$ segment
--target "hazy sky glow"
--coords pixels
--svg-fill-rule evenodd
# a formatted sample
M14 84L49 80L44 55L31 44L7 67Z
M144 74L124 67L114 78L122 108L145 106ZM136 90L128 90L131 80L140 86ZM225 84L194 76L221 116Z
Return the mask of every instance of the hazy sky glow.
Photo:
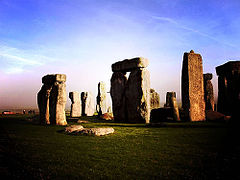
M91 91L96 96L97 85L98 81L105 81L110 87L111 64L117 61L138 56L142 56L148 58L150 62L149 68L151 75L151 85L161 96L161 101L165 102L165 95L167 91L176 91L180 99L180 84L182 60L183 53L192 49L203 56L204 73L213 73L214 90L217 94L215 67L231 60L240 60L240 0L170 0L61 0L0 0L0 108L21 107L36 107L36 94L40 89L42 75L53 73L65 73L67 77L67 91Z

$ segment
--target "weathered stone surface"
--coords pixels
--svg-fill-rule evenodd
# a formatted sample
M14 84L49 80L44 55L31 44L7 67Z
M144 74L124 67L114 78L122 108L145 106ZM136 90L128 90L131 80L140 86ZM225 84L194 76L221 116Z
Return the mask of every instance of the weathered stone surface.
M115 62L117 63L112 64L112 71L115 72L128 72L139 68L143 68L147 67L149 63L148 59L141 57L137 57L137 58L122 60L124 61Z
M214 97L213 86L211 81L212 77L212 74L210 73L206 73L208 74L204 74L204 94L205 104L206 110L214 110Z
M201 121L205 120L205 107L204 94L203 75L202 58L200 54L196 54L192 51L189 53L184 53L183 59L182 72L182 106L185 112L189 114L189 120L192 121Z
M176 97L172 96L170 100L170 107L172 108L173 112L173 120L176 121L180 121L179 109L178 106L177 102Z
M94 101L93 97L91 93L92 92L83 92L81 93L82 109L82 116L93 116L94 112L95 112Z
M160 96L159 95L154 89L150 89L150 109L152 110L153 109L160 108Z
M84 127L80 125L72 125L70 126L65 128L65 132L70 133L75 132L73 131L78 131L84 129Z
M171 102L171 98L174 97L176 98L176 92L167 92L166 97L166 102L165 107L172 107L170 106Z
M119 72L115 72L112 74L111 81L111 86L110 93L112 100L113 113L114 117L114 121L119 122L127 122L126 106L125 95L125 88L127 80L127 78L124 73Z
M106 86L104 82L99 82L98 87L97 103L97 108L96 108L99 116L100 115L101 115L107 112L107 101Z
M66 84L60 81L56 81L52 87L52 89L50 93L50 110L49 108L50 116L50 123L52 124L61 125L65 125L67 124L65 112L65 107L67 99L66 88Z
M78 131L74 131L78 134L92 135L99 136L107 135L113 133L114 133L114 129L112 128L85 128L83 129Z
M66 75L62 74L50 74L52 75L47 75L42 78L43 85L41 89L38 94L38 104L40 115L40 122L43 124L49 124L66 125L67 123L65 114L66 94L66 87L65 83L66 79Z
M70 98L72 103L71 106L70 116L73 117L80 117L81 115L81 110L82 110L80 98L80 93L76 91L72 92L69 93L69 98Z
M217 108L218 112L220 112L226 115L232 116L232 118L235 122L239 122L240 114L239 112L240 108L240 61L230 61L220 66L216 67L216 72L218 76L218 101Z
M41 89L38 93L37 97L39 110L40 119L40 123L43 124L50 124L49 106L49 100L50 94L52 87L53 86L47 85L43 85Z
M128 121L132 123L149 123L150 117L150 75L148 70L146 69L136 69L131 72L128 81L127 81L125 94L126 100L127 113L128 117Z
M112 120L114 119L111 113L105 113L101 115L100 118L100 119L105 120L109 120L107 121Z

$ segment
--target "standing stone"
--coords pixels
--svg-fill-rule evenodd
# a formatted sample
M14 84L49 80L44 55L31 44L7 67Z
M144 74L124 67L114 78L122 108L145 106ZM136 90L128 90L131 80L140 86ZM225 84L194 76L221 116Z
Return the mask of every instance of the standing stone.
M106 96L107 98L106 90L106 86L104 82L99 82L98 87L97 103L97 109L98 115L101 115L107 112L107 103Z
M213 86L211 81L212 77L212 74L211 73L207 73L205 74L204 75L204 94L205 104L206 110L210 110L214 111L214 99Z
M150 89L150 108L151 110L154 109L160 108L160 97L158 93L153 89Z
M132 71L131 72L128 81L127 81L125 94L126 100L127 113L128 117L128 121L132 123L149 123L150 117L150 75L148 70L144 68L142 69L136 69Z
M92 94L89 92L83 92L81 93L82 109L82 116L93 116L95 111L94 104L94 100Z
M38 93L37 97L38 101L39 112L40 118L40 123L43 124L50 124L49 106L49 100L50 94L52 87L52 86L48 84L44 84L41 89Z
M191 50L190 53L184 53L183 59L182 72L182 106L186 114L187 113L188 114L190 121L201 121L205 120L205 109L204 94L203 75L202 58L200 54L195 54L193 50Z
M72 92L69 93L69 98L70 98L72 103L71 106L70 116L73 117L80 117L81 115L81 110L82 110L80 98L80 93L76 91Z
M178 106L176 98L177 97L171 96L170 103L170 107L172 108L173 112L173 120L176 121L180 121L179 109Z
M65 83L66 79L66 75L62 74L55 74L51 75L47 75L42 78L43 85L39 93L38 94L38 103L40 115L40 122L43 124L47 124L66 125L67 123L65 113L65 106L67 98L66 97L66 87Z
M172 107L170 106L172 97L175 97L176 99L176 92L167 92L166 97L166 102L165 107Z
M216 67L216 72L218 76L218 99L217 110L225 115L233 116L232 117L233 119L238 120L239 120L240 102L240 61L230 61L220 66Z
M111 81L111 86L110 93L112 100L113 113L114 117L114 121L119 122L127 122L127 116L125 96L125 88L127 80L125 73L119 72L115 72L112 74Z

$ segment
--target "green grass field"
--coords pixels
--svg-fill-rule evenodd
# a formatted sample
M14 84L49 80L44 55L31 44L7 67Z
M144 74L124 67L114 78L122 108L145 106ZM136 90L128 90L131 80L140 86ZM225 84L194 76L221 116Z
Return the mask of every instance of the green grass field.
M32 117L25 115L0 116L0 169L1 179L11 178L14 179L239 179L240 177L238 172L240 147L236 129L231 127L227 124L221 123L197 122L193 123L166 123L159 127L153 127L142 124L124 124L100 121L93 117L86 117L81 119L90 121L92 123L83 124L84 127L113 127L116 133L109 135L100 137L81 135L68 135L63 132L64 127L58 126L46 126L38 125L28 121ZM73 119L69 124L76 124Z

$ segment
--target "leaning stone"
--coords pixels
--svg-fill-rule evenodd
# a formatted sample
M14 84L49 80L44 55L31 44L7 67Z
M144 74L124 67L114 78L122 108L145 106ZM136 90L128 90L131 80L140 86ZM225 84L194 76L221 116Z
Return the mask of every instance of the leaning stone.
M212 77L212 74L210 73L206 73L208 74L204 74L204 95L206 110L214 110L214 99L213 86L211 81Z
M125 122L127 121L126 110L125 92L125 88L127 80L127 78L124 73L119 72L115 72L112 74L111 81L111 86L110 93L112 100L113 113L114 117L114 121L119 122Z
M176 98L172 96L171 99L170 103L170 107L172 107L173 111L173 117L174 121L180 121L179 109L177 103Z
M97 103L97 109L98 115L101 115L107 112L107 101L106 86L104 82L99 82L98 84L98 88Z
M83 92L81 93L82 107L82 116L93 116L93 115L95 111L93 96L92 96L91 92Z
M188 114L190 121L201 121L205 120L205 108L204 93L203 72L202 62L202 58L200 54L196 54L192 51L189 53L184 53L183 59L182 72L182 81L181 85L182 89L182 106L185 112Z
M80 125L72 125L70 126L65 128L65 132L70 133L75 132L73 131L78 131L84 129L84 127Z
M114 133L114 129L112 128L85 128L83 129L75 132L78 134L93 135L97 136L101 136L109 134Z
M126 72L141 68L143 68L147 67L149 63L148 59L141 57L135 57L137 58L122 60L124 61L115 62L117 63L112 64L112 71L115 72Z
M155 109L160 108L160 96L159 95L154 89L150 89L150 109Z
M128 117L128 121L131 123L149 123L150 117L150 75L148 70L144 68L145 69L137 69L131 72L128 81L127 81L125 94L126 100L127 113Z
M174 97L176 98L176 92L167 92L166 97L166 102L165 107L172 107L170 106L171 102L171 98Z
M72 103L71 106L70 116L73 117L80 117L81 115L81 110L82 110L80 98L80 93L75 91L74 92L70 92L69 94L69 98L70 98Z

